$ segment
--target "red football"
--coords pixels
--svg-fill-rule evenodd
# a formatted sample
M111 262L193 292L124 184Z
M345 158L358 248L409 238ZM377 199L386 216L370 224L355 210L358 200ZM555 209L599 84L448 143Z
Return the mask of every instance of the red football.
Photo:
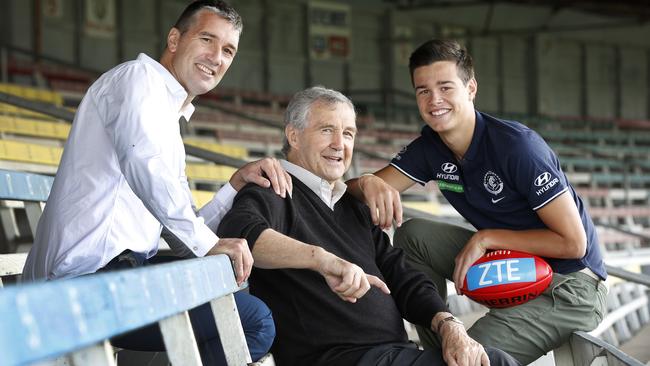
M553 272L548 263L541 258L531 254L509 250L498 250L487 253L476 261L469 269L461 289L462 294L466 295L475 301L491 308L504 308L522 304L537 297L547 288L551 281Z

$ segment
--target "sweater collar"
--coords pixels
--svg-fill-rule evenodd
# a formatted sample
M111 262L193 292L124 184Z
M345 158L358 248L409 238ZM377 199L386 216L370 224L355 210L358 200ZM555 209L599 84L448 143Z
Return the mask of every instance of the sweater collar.
M339 180L335 181L332 189L329 182L319 177L318 176L302 167L285 160L280 160L281 165L285 170L303 183L319 197L329 208L333 210L336 203L339 201L346 191L347 185Z

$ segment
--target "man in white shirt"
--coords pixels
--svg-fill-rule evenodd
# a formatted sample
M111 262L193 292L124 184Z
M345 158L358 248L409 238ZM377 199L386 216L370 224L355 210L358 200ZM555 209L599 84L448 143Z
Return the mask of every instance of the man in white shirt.
M187 7L167 36L167 46L159 63L143 54L106 72L88 90L77 111L49 199L38 226L33 247L28 256L23 275L26 280L55 279L85 275L103 269L115 269L134 264L141 265L157 253L160 235L163 227L197 257L226 253L233 262L237 282L244 282L250 273L253 260L245 239L218 238L214 233L222 217L230 208L236 191L249 182L272 187L283 197L291 187L290 178L275 159L266 159L246 165L235 173L230 180L199 213L199 217L195 214L185 172L185 153L178 118L189 119L194 110L192 99L214 88L228 69L236 53L242 26L241 18L234 9L222 1L194 1ZM268 351L274 336L274 326L268 309L261 301L246 294L238 294L236 298L253 359L257 359ZM194 329L205 364L219 364L224 356L211 354L222 351L210 312L196 310L193 315L199 318L195 323L206 329ZM150 327L149 333L138 333L119 346L144 350L164 350L158 327Z

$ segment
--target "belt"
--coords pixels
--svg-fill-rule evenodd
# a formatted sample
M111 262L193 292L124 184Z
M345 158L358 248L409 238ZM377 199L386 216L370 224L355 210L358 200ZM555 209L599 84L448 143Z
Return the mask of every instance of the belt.
M586 267L577 272L583 273L596 280L599 281L601 280L599 276L595 274L592 270L587 267Z

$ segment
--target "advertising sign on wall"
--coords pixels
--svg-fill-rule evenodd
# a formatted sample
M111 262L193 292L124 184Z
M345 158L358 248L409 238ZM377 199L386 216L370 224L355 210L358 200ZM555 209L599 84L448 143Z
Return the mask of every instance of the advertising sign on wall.
M312 59L327 60L349 60L351 53L351 38L350 31L351 17L350 6L345 4L328 3L320 2L310 2L308 5L309 39L310 55Z
M43 15L47 18L57 19L61 19L63 15L63 7L62 0L44 0L41 4L42 11Z
M84 28L86 35L104 38L113 38L115 35L115 0L85 0L85 17Z

